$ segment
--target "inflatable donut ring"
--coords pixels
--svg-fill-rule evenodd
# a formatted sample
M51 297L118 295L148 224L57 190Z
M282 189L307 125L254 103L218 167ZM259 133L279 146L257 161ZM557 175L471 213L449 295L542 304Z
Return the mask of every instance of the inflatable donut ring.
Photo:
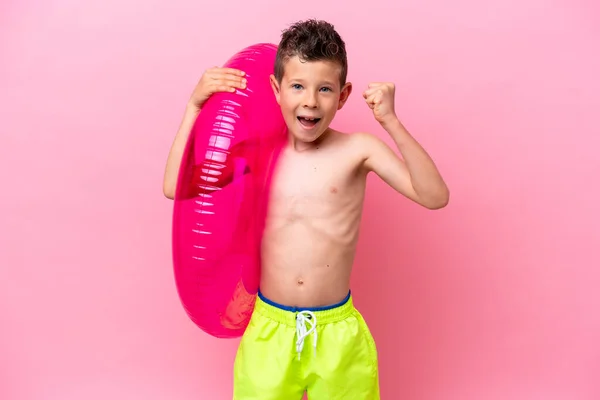
M233 93L216 93L206 102L193 127L182 158L174 202L173 227L173 264L175 281L179 297L188 316L202 330L215 337L238 337L243 334L252 314L260 277L260 246L265 217L272 171L286 137L285 123L270 85L269 76L273 70L277 47L272 44L258 44L246 48L234 55L224 66L239 69L246 72L247 88Z

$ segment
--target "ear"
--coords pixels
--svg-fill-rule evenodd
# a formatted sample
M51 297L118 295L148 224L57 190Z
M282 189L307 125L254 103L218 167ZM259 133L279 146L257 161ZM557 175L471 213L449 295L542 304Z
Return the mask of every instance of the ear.
M278 104L280 104L280 87L278 82L273 73L270 76L270 81L272 89L276 98Z
M338 106L338 110L340 110L345 104L352 91L352 84L353 83L347 82L342 89L340 93L339 103Z

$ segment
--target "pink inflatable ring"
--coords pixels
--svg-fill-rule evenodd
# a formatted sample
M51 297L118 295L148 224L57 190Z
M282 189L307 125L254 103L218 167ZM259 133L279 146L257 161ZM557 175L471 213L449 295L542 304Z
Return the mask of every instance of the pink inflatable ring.
M285 123L269 82L269 76L273 70L277 47L271 44L258 44L246 48L234 55L224 66L246 71L247 88L233 93L216 93L206 102L193 127L181 163L174 203L173 228L173 257L175 282L183 307L193 322L208 334L217 337L237 337L242 335L251 317L260 278L260 246L267 204L272 171L286 136Z

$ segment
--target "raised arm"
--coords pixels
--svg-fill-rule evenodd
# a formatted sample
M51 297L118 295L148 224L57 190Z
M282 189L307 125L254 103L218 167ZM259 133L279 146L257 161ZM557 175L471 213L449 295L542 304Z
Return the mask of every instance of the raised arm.
M189 104L186 108L184 115L169 152L166 164L163 183L163 192L165 196L170 199L174 199L179 171L180 166L187 141L195 121L201 110L191 104Z
M445 207L449 200L449 191L433 160L423 148L411 135L396 116L393 106L394 86L389 83L374 83L364 94L365 99L373 111L376 118L393 139L402 158L391 148L381 140L373 135L365 134L360 136L365 153L364 160L364 165L367 170L375 172L383 180L394 189L408 198L429 209L437 209Z
M163 184L163 192L165 196L170 199L174 199L179 171L182 158L189 135L197 117L201 111L201 108L211 95L217 92L233 92L237 89L241 89L245 88L246 82L244 78L244 72L235 69L215 67L206 71L194 89L185 110L183 118L168 155L165 170Z

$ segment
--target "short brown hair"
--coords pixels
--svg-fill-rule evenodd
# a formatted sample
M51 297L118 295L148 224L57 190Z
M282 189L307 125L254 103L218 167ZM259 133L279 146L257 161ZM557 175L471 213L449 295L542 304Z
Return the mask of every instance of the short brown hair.
M339 64L341 68L340 80L341 86L345 85L347 77L347 56L345 43L337 32L332 24L321 20L310 19L308 20L296 22L287 29L283 31L277 52L274 68L274 75L278 82L281 82L284 74L284 67L286 62L291 58L296 56L302 61L332 61Z

